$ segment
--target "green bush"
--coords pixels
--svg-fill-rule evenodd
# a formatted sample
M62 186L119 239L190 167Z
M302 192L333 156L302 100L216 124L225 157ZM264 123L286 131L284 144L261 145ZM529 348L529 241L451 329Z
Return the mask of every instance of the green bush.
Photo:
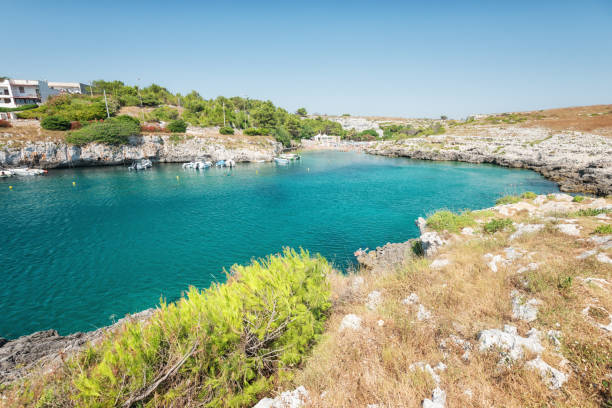
M584 201L585 197L580 195L575 195L577 196L574 196L572 201L574 202L578 202L579 203L583 201Z
M493 233L504 230L508 228L512 227L513 221L510 219L493 219L483 225L483 230L488 233Z
M140 120L132 116L126 115L120 115L116 117L113 119L119 122L127 124L129 125L140 126Z
M537 194L533 192L529 191L521 194L520 198L525 199L535 199L537 196Z
M228 126L224 126L219 129L219 133L225 135L230 135L234 134L234 130L233 128Z
M266 128L255 128L251 127L244 130L244 132L245 134L254 136L259 135L268 135L270 132L270 130Z
M41 122L41 127L48 130L69 130L71 127L71 122L63 117L57 116L46 116Z
M285 147L289 147L291 144L291 136L287 130L283 127L281 126L275 130L275 139L279 142Z
M12 108L10 108L0 107L0 112L13 112L24 111L33 109L38 108L38 104L27 104Z
M96 122L74 131L69 132L66 137L66 142L72 144L81 146L90 143L94 142L111 145L119 145L126 144L131 136L140 134L140 127L137 121L128 116L123 115L116 118L110 118L103 122Z
M519 196L511 195L507 195L496 200L496 205L511 204L512 204L516 203L520 201L520 197Z
M106 407L131 405L138 406L184 406L188 404L206 407L235 407L252 406L258 396L274 387L275 376L298 365L323 331L330 304L330 291L327 278L332 269L321 256L311 257L308 252L285 249L282 255L271 256L264 260L254 261L250 266L234 266L226 284L217 284L204 291L191 287L184 298L170 305L163 302L148 322L128 322L102 342L91 346L68 363L67 376L62 381L75 385L68 397L76 406ZM133 398L167 373L171 373L160 386L144 400L134 402Z
M163 106L155 109L147 115L148 119L155 121L166 121L175 120L179 118L179 114L178 110L170 107Z
M187 128L187 124L184 120L180 119L179 119L171 121L167 126L167 129L172 132L175 133L185 133Z
M594 231L595 234L612 234L612 225L608 224L602 224L604 225L599 225Z
M451 232L458 232L465 227L475 226L477 224L472 213L468 211L463 212L459 214L446 210L442 210L436 212L427 218L427 226L432 229L437 231L441 231L445 230Z
M602 214L612 213L612 209L602 208L588 208L586 209L581 209L571 214L573 216L596 216Z

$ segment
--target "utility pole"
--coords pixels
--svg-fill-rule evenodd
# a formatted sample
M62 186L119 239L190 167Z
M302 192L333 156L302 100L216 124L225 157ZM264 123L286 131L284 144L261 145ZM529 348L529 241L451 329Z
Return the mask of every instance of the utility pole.
M142 117L142 121L144 124L145 120L144 114L143 103L142 98L140 90L140 86L138 85L138 93L140 100L140 104ZM139 85L140 79L140 78L138 78L138 83Z
M90 79L90 94L93 98L93 91L92 82Z
M226 122L225 109L225 105L223 101L223 113L224 127L226 126Z
M109 110L107 101L106 92L104 88L104 98L106 109L107 114L107 118L110 118Z

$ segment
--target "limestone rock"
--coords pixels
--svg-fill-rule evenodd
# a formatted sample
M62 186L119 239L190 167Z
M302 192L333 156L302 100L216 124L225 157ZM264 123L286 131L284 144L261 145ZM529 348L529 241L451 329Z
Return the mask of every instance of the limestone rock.
M567 235L574 236L580 236L580 226L573 224L559 224L557 227L561 232Z
M433 391L431 400L427 399L424 400L422 406L424 408L444 408L446 403L446 393L440 387L436 387Z
M339 331L343 331L347 329L354 330L356 331L361 329L361 325L362 319L358 316L354 314L349 314L345 315L341 322L339 329Z
M531 368L539 372L542 378L547 384L551 390L555 390L561 388L568 378L566 374L556 369L545 362L541 357L542 356L537 356L535 359L527 362L526 365Z
M512 314L513 318L522 320L527 322L531 322L537 319L538 307L539 301L533 298L525 301L524 297L518 291L514 290L511 295L512 299Z
M382 302L382 296L380 292L378 291L373 291L368 294L367 302L366 303L366 307L371 310L375 310Z
M300 386L292 391L285 391L279 396L273 399L269 398L265 398L259 401L253 408L299 408L305 405L309 401L308 392L303 386Z
M544 349L539 340L539 333L536 329L532 329L527 333L528 337L522 337L518 334L515 326L505 325L503 330L495 329L490 329L481 331L478 336L479 346L480 351L488 350L494 347L498 347L506 352L504 356L512 360L517 360L523 358L524 354L523 348L535 353L541 353Z

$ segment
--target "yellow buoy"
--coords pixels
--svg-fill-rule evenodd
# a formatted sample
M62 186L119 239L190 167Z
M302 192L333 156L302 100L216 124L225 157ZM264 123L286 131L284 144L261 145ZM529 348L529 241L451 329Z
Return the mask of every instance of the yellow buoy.
M73 181L72 184L74 186L76 186L76 182Z
M256 174L258 174L258 170L256 170Z
M13 187L14 186L9 186L9 190L10 188L12 191Z
M179 179L179 176L177 174L176 178L178 182Z

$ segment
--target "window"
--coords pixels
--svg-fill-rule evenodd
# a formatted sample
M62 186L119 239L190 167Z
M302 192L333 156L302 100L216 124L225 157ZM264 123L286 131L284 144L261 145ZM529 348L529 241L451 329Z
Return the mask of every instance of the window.
M4 98L4 103L8 104L12 101L11 100L10 98Z
M24 92L25 94L25 90L23 86L20 86L19 88L19 92L23 94Z
M3 89L3 94L5 95L9 95L8 89L4 88L6 89Z

